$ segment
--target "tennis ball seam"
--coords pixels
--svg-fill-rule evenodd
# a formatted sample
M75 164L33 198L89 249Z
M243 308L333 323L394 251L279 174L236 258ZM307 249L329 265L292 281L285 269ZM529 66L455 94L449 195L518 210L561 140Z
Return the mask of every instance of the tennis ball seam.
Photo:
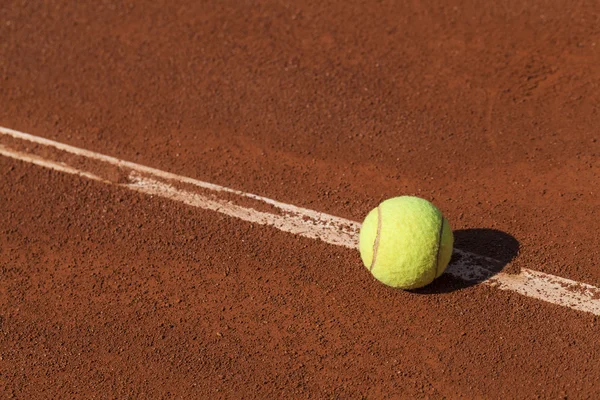
M435 268L435 277L439 276L438 275L439 267L439 258L440 254L442 237L443 233L444 223L444 218L442 214L441 218L441 222L438 237L436 256L434 262L436 263Z
M381 232L382 219L382 215L380 206L378 206L377 209L377 213L378 217L377 222L377 231L373 246L373 256L371 264L369 269L371 272L373 268L374 268L377 257L379 247Z

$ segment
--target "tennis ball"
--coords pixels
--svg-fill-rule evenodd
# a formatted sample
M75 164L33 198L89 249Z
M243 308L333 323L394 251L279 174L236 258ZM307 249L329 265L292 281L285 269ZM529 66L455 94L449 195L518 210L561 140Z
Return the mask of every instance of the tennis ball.
M450 261L453 245L453 236L451 227L438 208L425 199L409 196L402 196L385 200L376 208L369 212L362 225L359 238L359 249L363 263L376 279L389 286L404 289L415 289L425 286L441 275Z

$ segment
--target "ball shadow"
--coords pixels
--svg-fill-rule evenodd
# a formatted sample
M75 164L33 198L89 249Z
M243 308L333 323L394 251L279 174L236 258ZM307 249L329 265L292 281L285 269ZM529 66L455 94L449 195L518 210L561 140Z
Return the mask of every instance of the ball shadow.
M423 288L410 291L419 294L447 293L463 289L470 286L476 285L492 277L504 269L518 254L520 245L518 241L511 235L501 231L493 229L479 228L475 229L467 229L454 231L454 251L450 262L444 274L429 285Z

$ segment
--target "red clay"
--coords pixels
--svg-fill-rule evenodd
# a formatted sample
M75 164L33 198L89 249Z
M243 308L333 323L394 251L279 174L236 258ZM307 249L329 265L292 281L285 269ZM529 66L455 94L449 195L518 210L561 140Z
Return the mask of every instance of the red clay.
M600 252L597 245L600 168L600 68L600 7L593 1L438 2L402 4L391 2L190 2L142 1L123 3L26 2L6 0L0 4L0 124L106 154L356 220L385 198L410 193L432 200L463 235L457 244L507 261L516 255L509 272L525 267L600 286ZM0 158L0 397L32 398L113 397L336 397L599 398L600 345L597 318L479 285L465 288L445 277L428 293L406 293L385 288L370 277L356 253L250 224ZM491 237L489 229L505 233Z

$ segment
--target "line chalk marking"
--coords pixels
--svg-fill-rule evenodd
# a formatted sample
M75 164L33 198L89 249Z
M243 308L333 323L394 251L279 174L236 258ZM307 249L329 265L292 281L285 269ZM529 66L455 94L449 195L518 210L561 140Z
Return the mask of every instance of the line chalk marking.
M217 212L249 222L272 226L282 231L352 249L357 249L360 224L354 221L283 203L264 197L174 174L10 129L0 126L0 155L52 170L122 187L152 196L156 196L180 202L187 205ZM503 290L512 291L528 297L600 316L600 288L584 283L524 268L516 275L492 271L504 265L500 261L454 248L453 258L445 273L469 282L480 282Z

